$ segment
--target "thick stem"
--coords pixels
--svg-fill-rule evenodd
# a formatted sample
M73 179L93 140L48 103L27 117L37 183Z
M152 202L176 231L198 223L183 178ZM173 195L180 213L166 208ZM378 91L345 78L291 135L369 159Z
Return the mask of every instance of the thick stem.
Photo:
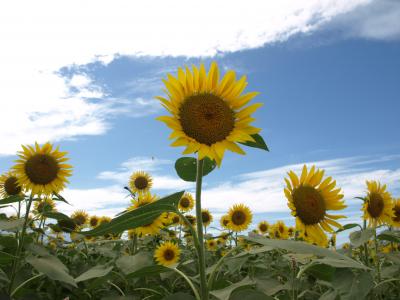
M378 284L381 280L381 275L380 264L378 252L379 250L377 238L376 232L376 228L375 227L374 233L374 237L375 251L375 256L377 272L378 282Z
M206 279L205 252L204 246L203 225L202 218L201 195L202 181L203 169L204 161L201 159L197 159L197 163L196 186L196 210L197 228L197 232L199 243L199 269L200 275L201 297L202 300L208 300L208 291Z
M14 282L16 274L16 272L20 258L21 252L23 247L24 239L26 231L29 215L30 210L33 199L33 195L31 195L28 201L27 207L26 208L26 212L23 226L19 242L16 252L16 257L13 262L12 270L10 280L9 289L8 291L10 295L11 293Z

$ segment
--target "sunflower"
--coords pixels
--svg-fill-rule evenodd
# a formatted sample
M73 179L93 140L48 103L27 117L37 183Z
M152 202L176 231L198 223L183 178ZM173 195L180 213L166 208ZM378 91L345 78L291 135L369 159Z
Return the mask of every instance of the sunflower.
M129 186L132 192L135 192L140 194L149 192L149 191L152 186L152 177L147 173L143 171L137 171L131 175L129 182Z
M295 234L295 228L291 226L289 227L288 228L288 233L289 237L293 237Z
M392 219L392 225L395 227L400 227L400 198L397 198L399 199L393 201L393 213L394 215Z
M90 228L94 228L98 226L100 222L100 218L99 217L94 215L95 216L91 216L89 220L89 225L92 227Z
M3 174L0 176L0 196L1 198L5 198L11 196L18 195L22 194L22 189L20 185L18 184L18 180L16 174L12 172L8 172Z
M191 226L195 226L196 224L196 217L192 215L185 215L186 219L188 220L191 225ZM182 225L187 226L187 225L182 219L181 223L182 221Z
M150 193L149 193L138 194L140 195L138 197L132 206L127 209L130 210L136 209L145 205L155 202L158 198L157 196Z
M363 206L364 216L363 215L364 220L368 220L369 226L375 227L382 224L386 224L391 225L394 216L393 205L390 193L386 189L386 185L382 185L376 181L366 181L368 192Z
M201 215L202 213L202 218L203 226L206 227L213 221L213 217L211 213L210 213L208 209L202 209Z
M78 210L74 212L73 213L71 216L71 219L75 222L77 226L82 226L86 225L89 219L89 217L87 213L85 211L81 210Z
M246 206L242 204L237 204L230 208L228 215L229 217L229 222L228 226L230 230L237 232L242 231L247 229L252 220L252 214L249 208Z
M269 226L268 222L264 221L261 221L258 225L258 229L259 233L263 235L267 233L269 228Z
M68 159L65 156L68 152L60 152L58 147L54 149L52 143L47 143L40 147L36 142L34 147L29 145L27 146L22 146L23 151L19 151L19 155L20 159L16 160L17 164L13 168L18 179L18 185L22 186L24 190L30 190L33 195L50 195L53 193L59 193L65 186L68 182L67 177L71 176L72 172L72 166L65 163Z
M279 233L279 238L282 239L288 239L289 237L289 232L288 228L283 221L277 221L273 226Z
M217 245L218 247L216 240L212 239L208 240L206 242L206 248L210 251L216 251L217 249Z
M97 225L101 225L110 223L112 219L111 218L106 216L103 216L99 218L99 224Z
M34 213L41 214L45 213L46 212L56 211L56 205L54 201L50 198L45 198L37 202L36 200L34 203Z
M190 211L194 206L194 200L193 196L189 193L184 193L184 194L181 198L178 205L179 210L183 211L184 212Z
M223 215L220 220L220 224L222 228L227 229L229 229L229 215Z
M156 218L151 222L147 224L140 227L138 227L134 229L137 234L143 236L148 234L150 235L154 235L158 234L160 230L163 226L163 220L165 219L165 215L162 214ZM129 210L138 209L138 208L151 203L157 200L157 196L153 195L149 193L145 193L143 194L139 194L139 196L136 202L135 203Z
M324 170L317 169L313 165L308 173L307 167L304 165L300 178L291 170L288 174L290 179L284 178L287 185L284 191L285 195L288 200L288 205L292 212L292 215L296 217L296 230L305 233L308 238L308 240L319 245L323 245L327 244L327 238L324 230L332 233L334 231L331 226L341 228L342 226L334 220L345 217L338 215L331 215L326 212L329 210L340 210L346 207L343 201L343 195L340 188L335 188L336 182L330 177L323 180Z
M207 157L216 161L220 165L226 149L241 154L246 154L236 143L240 142L255 141L251 135L261 132L261 130L250 125L255 119L250 116L263 104L258 103L243 107L259 93L254 92L242 94L247 84L245 75L237 82L235 72L231 70L227 72L220 82L219 77L219 70L216 62L212 62L207 76L203 63L199 68L193 66L193 72L187 66L185 71L178 67L178 78L168 74L168 80L163 80L166 87L167 99L162 97L156 97L172 116L164 116L157 118L173 130L170 138L175 140L171 146L186 146L184 154L198 152L200 159Z
M334 248L336 248L336 242L337 238L336 237L336 233L333 233L331 236L330 242L329 240L331 246Z
M169 266L174 264L178 262L180 254L180 250L178 246L174 243L167 241L157 247L154 254L154 257L158 264L165 266Z

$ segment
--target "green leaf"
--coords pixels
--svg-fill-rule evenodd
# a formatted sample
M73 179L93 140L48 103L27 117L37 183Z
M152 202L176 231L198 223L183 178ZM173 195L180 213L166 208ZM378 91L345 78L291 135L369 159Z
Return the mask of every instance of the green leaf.
M139 253L133 256L122 256L116 260L116 266L125 274L129 274L134 272L144 267L148 266L153 265L153 260L151 256L147 253L145 252L139 252Z
M194 300L195 298L195 297L191 295L186 293L179 292L167 296L162 299L163 300Z
M102 277L108 274L113 268L113 266L101 265L97 265L82 274L76 278L75 277L75 282L79 282L84 281L95 278Z
M192 157L180 157L175 163L175 169L179 177L185 181L191 182L195 182L196 180L197 168L197 159ZM216 168L216 162L212 160L207 157L204 158L203 169L203 176L207 175Z
M54 192L54 195L57 197L53 198L53 200L58 201L60 201L70 205L70 203L63 197L59 194Z
M24 218L19 218L21 219L11 220L0 220L0 230L9 231L16 231L22 229L24 222Z
M0 264L2 265L7 264L13 261L15 257L15 256L5 252L1 251L0 252Z
M377 236L378 239L383 240L389 241L391 242L400 243L400 235L398 233L391 231L387 230L385 231L384 231Z
M374 285L372 275L368 272L361 272L356 275L348 269L339 269L336 273L332 282L332 287L336 289L340 295L341 300L366 299L365 298Z
M246 239L253 242L264 245L287 250L295 253L310 254L323 257L328 257L333 259L342 260L348 264L353 268L367 269L367 267L361 264L349 257L327 249L306 243L301 241L281 240L268 239L259 237L243 237Z
M335 268L331 266L323 264L316 264L312 263L311 265L306 267L307 268L306 272L310 274L316 278L319 279L326 281L330 281L332 280L335 273Z
M268 296L260 291L255 290L251 289L245 289L237 291L236 291L231 294L230 300L272 300L275 299L270 296Z
M30 256L26 257L26 261L34 267L38 271L47 275L50 279L55 280L61 281L69 284L75 287L77 287L76 283L73 277L68 274L68 270L66 266L57 258L49 255L50 256L40 257Z
M153 266L148 266L140 269L136 271L126 275L126 278L129 279L140 277L156 275L166 272L170 272L172 270L168 268L160 265L151 265Z
M149 204L140 207L131 211L129 211L112 219L110 223L100 225L94 229L89 231L81 231L80 234L92 236L98 236L110 233L119 233L124 231L128 229L133 229L150 223L164 212L175 211L178 203L184 192L182 191L163 198L159 200Z
M229 300L229 299L231 295L236 289L241 288L248 287L255 284L255 282L248 277L245 277L244 279L225 288L211 291L210 294L220 300Z
M367 242L374 236L375 230L374 228L367 228L364 230L356 231L351 233L349 237L350 239L351 244L355 247L358 247L362 245Z
M54 219L58 220L56 221L63 220L73 220L70 217L62 213L53 211L48 211L50 212L44 212L42 215L47 218Z
M347 224L343 225L343 227L337 230L336 233L338 233L352 228L357 227L357 226L361 228L361 226L359 224L355 223L349 223L351 224Z
M252 134L254 135L251 135L255 141L256 142L249 141L241 143L239 144L243 144L243 145L255 148L258 148L264 150L269 151L268 147L261 135L257 134Z
M1 200L0 201L0 205L13 203L22 201L23 199L24 201L24 197L17 195L12 195L14 196L10 196Z

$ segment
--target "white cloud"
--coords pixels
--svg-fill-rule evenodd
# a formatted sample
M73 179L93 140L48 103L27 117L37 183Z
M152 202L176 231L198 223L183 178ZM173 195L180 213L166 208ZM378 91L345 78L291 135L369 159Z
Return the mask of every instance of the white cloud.
M284 40L297 33L305 33L316 29L336 16L352 10L370 1L364 0L316 0L248 1L244 2L218 1L185 2L177 1L117 1L51 1L17 1L0 2L0 39L2 43L0 50L0 140L8 142L0 144L0 155L14 154L21 143L43 142L49 140L55 141L82 135L104 134L110 126L109 119L116 114L135 111L137 107L153 112L157 109L152 102L141 98L131 101L108 99L91 102L88 98L107 98L104 91L93 83L87 74L78 74L70 80L61 77L57 72L60 68L74 64L81 65L96 61L110 63L116 55L154 56L169 55L204 56L258 47L268 43ZM71 86L78 90L71 94Z

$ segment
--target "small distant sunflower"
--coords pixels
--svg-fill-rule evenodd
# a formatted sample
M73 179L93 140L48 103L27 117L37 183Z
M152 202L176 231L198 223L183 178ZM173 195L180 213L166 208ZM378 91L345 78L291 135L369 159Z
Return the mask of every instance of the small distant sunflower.
M325 245L328 240L324 231L333 232L332 225L339 228L343 227L335 220L346 216L334 215L327 214L327 210L340 210L346 207L343 201L343 195L340 188L335 188L336 182L330 177L323 180L324 170L317 169L313 165L309 171L304 164L300 178L292 171L288 172L289 179L285 178L286 188L284 189L285 195L288 200L288 206L292 211L292 215L296 217L296 228L298 231L305 232L309 241L312 241L319 245Z
M140 194L134 203L128 210L136 209L145 205L155 202L158 198L157 196L150 193L143 193L145 194Z
M45 198L37 202L36 200L34 203L34 213L41 214L45 213L46 212L56 211L56 205L54 201L50 198Z
M288 228L288 233L289 237L293 237L295 233L295 228L291 226L289 227Z
M336 248L336 233L333 233L330 240L330 245L334 248Z
M100 217L99 221L99 225L101 225L105 224L110 223L112 219L111 218L106 216L101 216L103 217Z
M225 229L229 229L229 224L230 218L229 220L229 215L223 215L220 220L220 223L221 227Z
M206 248L210 251L216 251L217 249L217 242L213 239L209 239L211 240L207 240L206 243Z
M158 264L165 266L169 266L174 264L178 262L180 255L180 250L178 246L174 243L167 241L157 247L154 254L154 257Z
M160 215L152 221L152 222L140 227L138 227L134 229L137 234L142 236L147 235L155 235L159 233L161 228L163 227L163 221L165 217L164 215ZM139 196L137 200L133 206L132 205L132 209L136 209L143 206L151 203L157 200L157 196L153 195L149 193L145 193L143 194L139 194Z
M179 210L184 211L182 212L187 212L191 210L194 206L194 200L193 196L189 193L184 193L184 194L181 198L178 205Z
M281 235L279 228L274 224L270 226L268 232L269 230L269 237L273 239L280 239L282 238Z
M180 220L180 218L178 214L172 212L169 216L170 222L171 225L175 225L179 224Z
M252 221L252 214L249 208L243 204L237 204L232 207L231 207L228 214L229 218L229 223L228 225L230 230L237 232L239 232L247 229L249 225Z
M400 227L400 198L398 198L398 199L394 201L393 209L393 213L394 215L392 219L392 225L395 227Z
M258 225L258 229L259 233L263 235L267 233L269 228L269 223L265 221L261 221Z
M219 77L219 71L217 63L213 62L207 75L203 63L198 69L195 65L192 72L187 66L185 71L178 67L178 78L168 74L168 80L163 80L166 87L168 99L161 97L156 97L172 116L164 116L157 118L173 130L170 138L175 140L171 146L186 146L184 154L198 152L200 159L207 157L216 161L220 165L226 149L241 154L246 154L236 143L250 141L254 141L252 136L261 130L250 125L254 120L251 116L262 104L258 103L245 107L258 93L254 92L242 94L247 84L245 75L237 82L235 72L231 70L227 72L220 82Z
M192 215L185 215L186 218L192 226L195 226L196 224L196 217ZM182 220L183 225L186 226L188 225Z
M53 193L58 193L65 188L66 183L68 183L67 177L71 176L72 172L72 166L65 163L68 159L66 156L67 152L60 152L58 147L54 149L52 143L47 143L40 147L36 142L35 147L31 146L22 146L24 151L19 151L19 155L20 159L16 160L17 164L13 168L18 179L18 185L22 186L25 190L30 191L34 195L50 195Z
M0 177L0 196L1 198L5 198L11 196L20 195L22 191L22 187L18 184L18 180L16 174L12 172L8 172L3 174Z
M202 209L202 218L203 226L207 227L207 225L208 227L213 220L213 217L211 213L210 213L208 209Z
M289 237L289 233L288 228L283 221L277 221L274 225L277 230L278 230L280 234L280 238L283 239L288 239Z
M81 210L76 210L78 211L73 212L71 216L71 219L73 219L77 226L81 226L79 227L86 225L89 219L89 217L87 213L85 211Z
M95 216L91 216L89 220L89 225L92 227L90 228L94 228L98 226L100 222L100 218L98 216L94 215Z
M152 177L147 173L143 171L137 171L131 175L129 182L129 186L132 192L135 192L140 194L149 192L150 188L151 188L153 183L152 181Z
M363 206L364 216L364 220L369 220L368 225L374 227L378 226L382 224L386 224L391 225L394 216L393 205L390 193L386 189L386 185L382 185L376 181L366 181L368 192Z

